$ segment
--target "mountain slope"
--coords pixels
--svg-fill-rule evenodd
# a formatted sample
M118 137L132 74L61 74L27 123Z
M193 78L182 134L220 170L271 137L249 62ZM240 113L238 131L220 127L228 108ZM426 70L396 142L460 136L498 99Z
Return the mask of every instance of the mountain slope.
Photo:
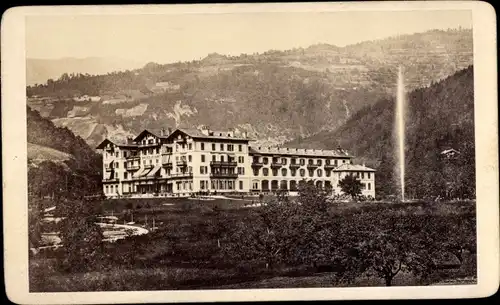
M27 107L27 120L28 184L30 203L34 199L49 195L59 197L78 197L84 195L100 193L100 183L102 175L102 164L100 155L87 145L84 140L76 136L68 129L56 127L52 122L40 116L38 112L34 111Z
M238 128L246 131L262 145L275 145L300 137L306 137L322 131L331 131L342 125L352 114L367 105L371 105L381 98L389 98L394 92L398 65L403 65L406 71L405 80L409 90L426 86L472 64L472 30L450 30L446 31L434 31L385 39L344 47L321 44L305 48L237 56L210 54L203 60L162 65L151 62L141 69L95 76L79 75L62 77L45 85L27 87L28 103L59 126L66 126L93 146L99 143L105 137L124 139L127 135L136 134L145 128L174 127L195 127L200 124L208 125L215 129ZM75 101L70 98L76 94L100 95L101 101Z
M473 70L472 66L428 87L422 88L407 93L406 136L406 181L408 194L420 197L431 194L440 195L449 187L458 188L459 195L473 197L475 185L474 126L474 97ZM284 146L331 149L340 145L358 156L362 156L359 161L365 161L370 165L378 168L377 184L382 193L395 193L394 165L396 161L394 157L394 113L395 103L394 99L383 99L372 105L364 108L352 116L343 126L332 132L324 132L308 137L289 142ZM454 149L460 152L459 157L451 161L443 157L440 153L448 149Z

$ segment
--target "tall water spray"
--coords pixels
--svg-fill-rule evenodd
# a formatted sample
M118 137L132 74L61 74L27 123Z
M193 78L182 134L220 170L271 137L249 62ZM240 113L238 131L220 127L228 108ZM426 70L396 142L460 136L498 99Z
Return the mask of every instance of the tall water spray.
M399 179L401 194L401 200L404 201L405 199L405 135L405 93L403 78L403 74L402 67L399 65L397 88L396 114L396 118L395 122L397 143L396 147L397 171L399 175Z

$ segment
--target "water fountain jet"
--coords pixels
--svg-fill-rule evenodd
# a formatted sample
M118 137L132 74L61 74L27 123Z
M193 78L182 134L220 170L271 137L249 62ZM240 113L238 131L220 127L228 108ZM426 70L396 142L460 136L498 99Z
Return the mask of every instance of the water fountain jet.
M405 129L405 91L403 79L403 71L400 65L398 70L397 93L396 104L395 121L396 137L397 141L395 154L396 152L397 166L396 171L399 176L399 180L401 196L401 200L405 202Z

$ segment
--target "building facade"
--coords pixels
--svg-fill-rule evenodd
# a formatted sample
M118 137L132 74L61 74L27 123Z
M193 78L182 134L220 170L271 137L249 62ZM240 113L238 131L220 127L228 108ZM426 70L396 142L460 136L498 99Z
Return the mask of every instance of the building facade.
M251 147L246 133L236 133L232 130L226 131L213 131L206 127L200 129L189 129L163 130L158 133L145 130L134 139L128 139L126 143L119 143L106 139L97 147L103 154L103 191L106 196L112 198L120 197L187 196L201 192L214 194L227 193L263 193L284 190L295 192L300 181L313 181L319 187L328 188L335 194L342 194L337 182L348 174L356 175L363 184L362 195L375 197L375 171L362 165L352 165L352 156L342 149L332 150Z

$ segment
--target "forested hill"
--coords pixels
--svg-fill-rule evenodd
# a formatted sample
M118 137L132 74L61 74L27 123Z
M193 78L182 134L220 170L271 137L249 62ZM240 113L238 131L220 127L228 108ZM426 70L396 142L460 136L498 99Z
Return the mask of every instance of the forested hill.
M409 89L415 89L446 77L473 63L472 32L467 29L438 30L366 42L344 47L322 44L282 51L272 50L264 53L229 56L213 53L200 60L167 64L150 63L137 70L108 73L104 75L66 74L45 84L27 87L28 104L59 126L65 126L84 139L92 146L96 145L106 137L124 140L128 136L139 133L145 128L176 127L194 128L201 124L210 126L214 129L234 128L247 131L251 137L258 140L258 145L273 145L292 140L299 136L306 137L324 130L334 131L359 109L393 93L399 64L405 67L405 81ZM74 95L88 95L95 100L73 100Z
M407 93L406 146L406 180L408 193L417 196L440 194L449 187L457 189L466 196L473 197L475 181L474 126L474 100L473 67L471 66L439 82ZM342 127L333 132L323 132L313 136L287 143L285 146L293 146L329 149L340 145L378 169L377 178L377 188L383 193L394 193L393 183L394 153L394 119L395 99L384 99L355 113ZM460 152L459 157L451 162L440 153L448 149L454 149Z
M30 198L51 195L62 197L76 197L84 195L93 195L100 192L100 182L102 175L102 165L101 156L94 151L83 139L75 135L66 128L56 127L51 121L41 117L39 113L27 107L28 174L28 182L30 194Z

